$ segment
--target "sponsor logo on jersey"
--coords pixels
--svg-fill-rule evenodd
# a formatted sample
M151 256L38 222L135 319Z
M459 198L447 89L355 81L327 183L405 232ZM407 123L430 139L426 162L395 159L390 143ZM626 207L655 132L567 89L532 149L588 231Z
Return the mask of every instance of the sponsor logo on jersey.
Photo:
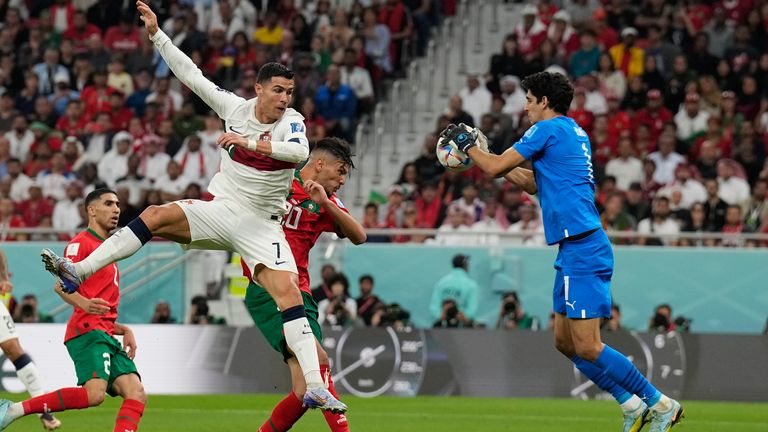
M70 256L77 256L79 249L80 243L72 243L67 246L67 247L65 255Z
M342 209L346 208L345 207L342 202L338 197L334 196L332 198L337 206Z
M242 131L238 130L231 126L229 126L230 131L234 133L236 133L242 135L243 133Z
M304 125L301 123L291 123L291 133L301 133L305 132Z
M533 125L535 126L532 126L525 132L524 137L530 139L537 129L537 126Z
M232 92L226 89L220 88L222 87L217 86L215 90L226 93L232 94Z

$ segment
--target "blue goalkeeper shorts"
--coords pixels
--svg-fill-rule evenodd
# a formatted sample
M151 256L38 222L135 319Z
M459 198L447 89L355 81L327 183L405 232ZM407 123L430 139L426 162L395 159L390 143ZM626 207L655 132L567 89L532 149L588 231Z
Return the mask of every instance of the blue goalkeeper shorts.
M553 288L553 308L554 312L565 315L569 318L593 318L610 317L611 311L611 301L610 286L614 265L613 250L608 238L602 228L585 237L577 240L564 240L559 243L559 251L554 266L557 272Z

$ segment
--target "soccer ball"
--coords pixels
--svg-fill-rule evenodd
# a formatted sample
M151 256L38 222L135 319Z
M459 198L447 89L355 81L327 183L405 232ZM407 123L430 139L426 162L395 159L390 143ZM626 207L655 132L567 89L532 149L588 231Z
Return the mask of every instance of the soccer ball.
M438 140L436 147L436 153L438 161L448 170L458 172L464 171L472 167L473 161L463 152L456 147L452 142L447 142L442 136Z

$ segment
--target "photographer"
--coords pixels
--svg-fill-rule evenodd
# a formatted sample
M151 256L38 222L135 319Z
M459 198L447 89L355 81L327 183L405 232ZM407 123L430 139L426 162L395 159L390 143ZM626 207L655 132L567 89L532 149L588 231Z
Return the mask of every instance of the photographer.
M672 313L671 306L667 304L661 304L656 307L654 315L651 318L649 324L649 330L654 330L660 332L668 332L676 330L676 325L672 319Z
M161 300L156 304L154 313L150 323L161 324L172 324L176 322L176 318L171 315L171 311L169 303L163 300ZM207 309L207 303L206 306Z
M349 286L348 279L342 274L338 272L329 282L332 296L319 302L318 306L319 316L318 322L322 325L343 326L349 326L354 325L357 318L357 305L354 299L349 296L348 291Z
M226 324L226 320L221 317L216 317L209 314L209 306L205 297L199 295L192 298L191 302L189 322L191 324L199 325L218 324Z
M434 328L470 328L475 327L475 322L466 317L462 311L460 311L455 301L451 299L445 299L442 304L442 312L439 320L436 321L433 325Z
M16 306L14 316L14 321L21 323L52 323L53 319L52 317L43 313L39 312L36 296L32 294L27 294L23 296L21 303Z
M502 295L500 311L496 327L500 329L520 329L537 330L539 326L538 320L531 316L525 313L521 306L516 292L510 291Z
M388 305L382 303L378 303L374 306L371 321L371 327L388 327L403 328L409 326L410 313L402 308L399 304L395 303Z
M360 277L359 282L360 297L356 298L357 315L362 319L366 326L372 326L372 318L375 312L375 307L380 304L384 305L377 296L373 294L374 284L374 278L370 275L367 274Z

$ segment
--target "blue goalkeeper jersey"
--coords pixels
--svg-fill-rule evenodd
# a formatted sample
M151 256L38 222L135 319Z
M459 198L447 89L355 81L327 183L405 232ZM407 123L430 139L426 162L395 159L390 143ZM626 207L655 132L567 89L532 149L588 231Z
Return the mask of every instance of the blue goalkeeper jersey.
M590 142L586 132L570 117L560 116L547 120L540 121L528 129L522 138L513 147L527 160L532 162L541 208L546 240L549 245L557 243L565 239L602 226L594 202L595 183L594 182Z

